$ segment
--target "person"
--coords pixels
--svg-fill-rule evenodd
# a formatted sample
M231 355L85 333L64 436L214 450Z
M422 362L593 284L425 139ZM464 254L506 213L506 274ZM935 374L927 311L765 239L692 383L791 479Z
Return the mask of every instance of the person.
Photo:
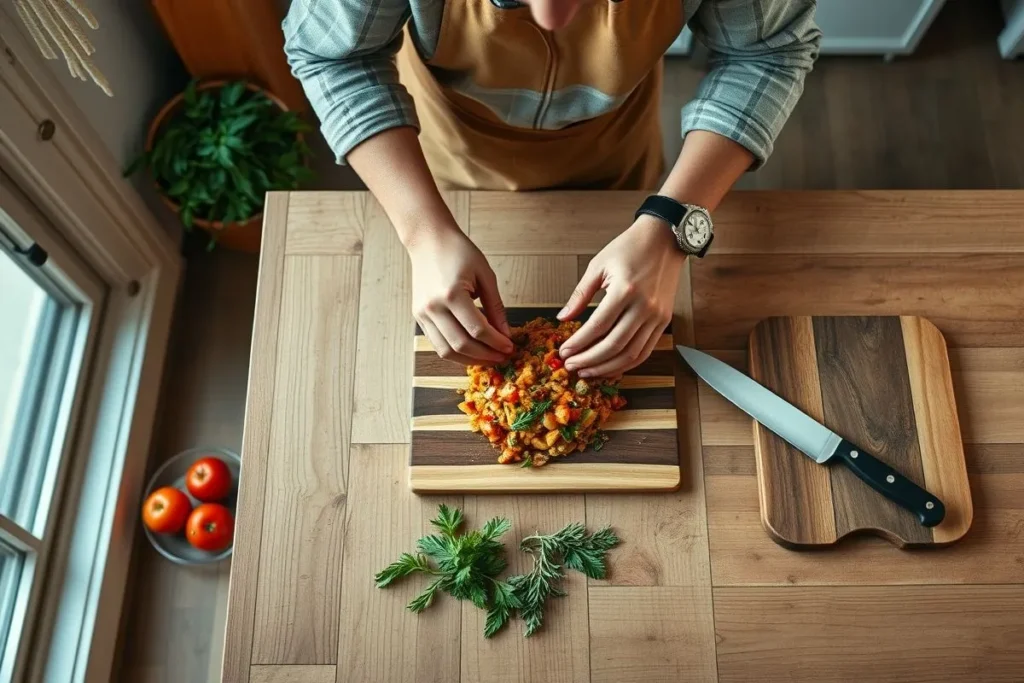
M680 272L687 256L703 256L714 234L710 214L741 175L765 163L817 57L821 33L814 22L815 0L294 0L283 24L286 56L322 124L322 131L340 163L349 163L382 205L411 257L414 315L440 356L468 364L494 364L508 357L513 347L495 276L483 255L457 225L437 188L525 190L560 188L653 189L663 172L659 116L663 56L686 24L709 49L709 69L682 115L683 148L666 179L633 217L624 217L623 231L594 258L558 318L578 318L600 289L606 294L587 322L560 347L565 367L584 377L616 377L648 358L671 316Z

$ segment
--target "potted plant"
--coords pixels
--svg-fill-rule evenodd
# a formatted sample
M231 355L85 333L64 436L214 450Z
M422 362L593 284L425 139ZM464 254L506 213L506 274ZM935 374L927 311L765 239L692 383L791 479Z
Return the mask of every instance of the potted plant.
M129 175L144 167L148 170L162 198L179 216L186 229L201 228L210 235L209 248L218 243L229 248L252 252L259 251L262 212L267 191L292 190L313 176L307 165L309 150L302 137L309 127L276 96L252 84L242 81L192 81L186 89L163 107L150 125L145 151L125 172Z

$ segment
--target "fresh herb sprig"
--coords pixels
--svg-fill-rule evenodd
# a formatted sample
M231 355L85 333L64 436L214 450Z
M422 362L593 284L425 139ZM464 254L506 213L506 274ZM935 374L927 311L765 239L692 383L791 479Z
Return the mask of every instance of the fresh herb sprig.
M538 419L542 416L552 404L552 400L545 400L533 404L529 409L518 414L510 426L513 431L518 431L527 429Z
M502 580L498 577L505 569L504 545L498 540L512 527L508 519L492 518L481 529L459 534L465 519L461 510L441 505L436 519L430 521L440 533L423 537L417 542L417 554L405 553L375 576L376 587L384 588L401 578L417 573L423 573L436 578L406 606L416 614L428 608L440 591L462 600L468 600L487 612L483 635L488 638L502 629L517 612L525 623L524 634L529 638L543 625L544 605L549 597L563 595L564 568L582 572L592 578L603 578L606 574L605 554L620 541L608 526L588 536L584 524L574 523L551 535L535 535L525 538L520 545L521 550L534 556L531 572Z
M609 526L587 535L584 524L573 522L554 534L529 536L521 542L520 549L533 555L534 561L533 568L527 574L512 576L506 581L511 585L520 604L519 613L525 624L524 635L529 638L543 625L544 607L549 597L560 597L566 595L561 585L565 577L563 567L584 573L588 578L603 579L607 573L605 558L607 552L621 541Z

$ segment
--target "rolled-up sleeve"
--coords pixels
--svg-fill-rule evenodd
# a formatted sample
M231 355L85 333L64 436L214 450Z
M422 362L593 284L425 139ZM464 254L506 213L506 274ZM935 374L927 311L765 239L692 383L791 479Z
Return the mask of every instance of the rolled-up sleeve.
M410 14L409 0L294 0L283 23L286 55L293 74L299 79L309 100L321 122L322 130L339 163L344 163L348 153L361 142L390 128L418 125L412 98L400 83L394 57L402 43L402 29Z
M694 99L685 106L682 113L682 136L693 130L711 131L732 139L750 151L756 159L752 168L761 166L771 154L776 139L802 93L804 80L818 56L821 33L814 20L816 1L809 0L704 0L689 24L694 36L710 48L709 72L701 81Z

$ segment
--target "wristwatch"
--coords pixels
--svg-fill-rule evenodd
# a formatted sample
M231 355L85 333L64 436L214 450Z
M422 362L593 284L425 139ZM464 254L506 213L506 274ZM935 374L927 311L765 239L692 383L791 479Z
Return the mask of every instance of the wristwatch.
M642 215L650 215L665 221L669 224L679 247L685 253L699 257L704 257L714 237L713 224L708 210L701 206L681 203L669 197L658 195L650 195L635 213L635 219Z

